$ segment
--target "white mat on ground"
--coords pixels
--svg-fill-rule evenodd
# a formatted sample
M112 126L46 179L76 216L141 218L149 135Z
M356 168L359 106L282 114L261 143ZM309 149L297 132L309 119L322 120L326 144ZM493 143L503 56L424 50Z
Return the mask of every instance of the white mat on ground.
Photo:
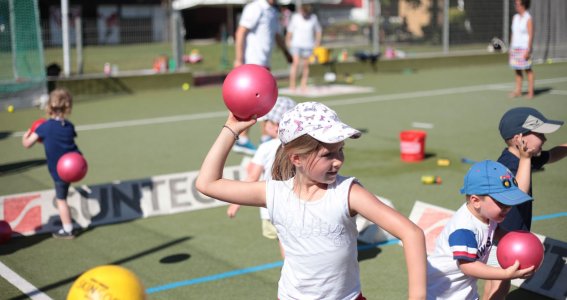
M294 96L299 96L312 98L326 96L339 95L346 94L365 93L369 93L374 91L374 89L370 87L364 87L351 85L331 84L328 85L309 85L305 91L303 91L299 88L293 91L288 88L280 88L279 93L283 95Z

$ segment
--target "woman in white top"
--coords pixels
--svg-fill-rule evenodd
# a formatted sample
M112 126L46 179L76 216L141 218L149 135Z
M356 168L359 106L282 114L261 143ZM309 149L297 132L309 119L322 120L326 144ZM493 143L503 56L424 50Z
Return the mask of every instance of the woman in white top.
M528 89L527 98L531 99L534 95L534 86L535 76L532 67L532 55L533 35L534 31L532 18L528 10L530 6L530 0L515 0L515 8L517 13L513 16L511 40L509 58L510 67L515 70L515 90L509 95L512 97L520 97L522 94L523 72L526 73L528 84Z
M322 29L317 17L312 11L311 6L303 3L298 13L293 14L287 29L286 42L292 55L292 64L290 68L289 83L290 90L295 90L296 86L296 78L300 63L302 66L301 91L305 91L307 87L307 82L309 74L309 58L312 54L315 47L319 47L322 35Z
M221 132L203 162L196 184L197 189L205 195L219 200L248 206L267 207L272 222L277 229L277 233L285 252L285 257L278 286L278 299L310 299L363 300L357 257L357 231L355 217L360 214L400 239L403 244L408 274L408 299L425 299L426 287L426 263L424 232L407 218L382 202L372 193L367 190L353 177L344 177L338 174L344 160L343 146L346 139L359 137L361 132L340 121L335 112L323 104L315 102L304 102L287 111L280 122L278 135L282 144L277 152L272 169L272 178L265 181L245 182L223 178L223 168L229 152L239 133L254 124L256 120L240 121L230 114Z

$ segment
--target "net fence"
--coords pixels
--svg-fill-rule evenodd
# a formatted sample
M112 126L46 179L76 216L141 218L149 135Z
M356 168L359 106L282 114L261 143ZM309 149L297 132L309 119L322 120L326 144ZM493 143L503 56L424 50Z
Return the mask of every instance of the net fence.
M514 12L514 0L344 0L338 5L312 3L323 27L323 46L339 50L331 52L337 56L347 51L352 60L356 51L372 51L377 37L381 59L393 59L409 57L455 55L462 53L486 53L493 38L497 38L508 44L510 25ZM70 7L71 75L86 74L102 74L109 64L121 74L131 71L149 71L156 69L156 59L174 55L171 40L174 30L169 19L172 15L170 8L161 4L89 4L76 1ZM17 90L45 79L44 63L63 65L61 16L60 7L52 3L39 3L42 16L38 16L37 0L0 0L0 91ZM221 61L232 61L233 49L222 44L225 29L230 41L242 12L242 5L229 8L221 5L195 7L181 11L184 43L180 46L187 57L193 49L201 50L202 59L201 63L182 66L197 72L221 72ZM534 44L534 58L536 62L553 62L567 59L567 0L538 0L533 2L530 11L534 20L535 35ZM275 53L272 64L276 68L287 68L287 64ZM77 36L82 43L80 67L78 62ZM218 48L202 47L203 43L218 44ZM81 27L76 26L76 18L81 19Z
M534 60L540 62L552 62L555 60L567 60L567 1L563 0L542 0L531 2L530 12L534 20L534 47L533 52Z
M46 92L46 83L45 68L43 58L43 48L39 24L39 17L36 0L0 0L0 105L4 106L23 107L32 105L40 96Z
M462 52L486 53L493 38L497 38L508 46L512 18L515 13L514 0L448 0L447 10L444 0L381 0L379 26L380 50L384 55L387 48L394 48L409 56L432 55L450 55ZM567 0L538 0L531 2L530 12L534 23L534 58L536 62L548 62L552 60L563 60L567 58ZM361 18L357 21L352 19L352 14L340 17L331 7L321 7L318 11L324 27L324 38L326 43L333 45L369 44L374 20ZM445 23L448 36L445 46L443 39Z

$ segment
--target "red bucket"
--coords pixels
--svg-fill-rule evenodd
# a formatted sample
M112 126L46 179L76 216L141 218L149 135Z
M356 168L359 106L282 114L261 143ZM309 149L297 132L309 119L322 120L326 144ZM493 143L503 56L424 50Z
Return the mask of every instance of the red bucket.
M425 140L427 135L425 131L415 130L408 130L400 132L400 142L401 160L409 162L414 162L423 160L425 155Z

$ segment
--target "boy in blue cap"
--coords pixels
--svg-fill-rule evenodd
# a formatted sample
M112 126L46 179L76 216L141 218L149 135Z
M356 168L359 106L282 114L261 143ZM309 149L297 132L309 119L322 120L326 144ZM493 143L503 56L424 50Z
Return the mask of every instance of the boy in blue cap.
M523 278L533 275L534 267L519 270L519 261L506 269L486 265L494 237L504 233L498 227L512 207L533 200L530 196L519 189L514 175L504 166L497 162L486 160L473 165L464 177L464 184L460 194L466 194L466 202L462 205L448 222L437 238L434 253L428 256L427 275L428 284L427 291L427 299L478 299L477 286L477 279L506 279Z
M499 131L507 146L497 160L508 168L515 174L520 189L532 196L531 172L535 170L541 170L546 164L558 161L567 156L567 144L562 144L543 152L542 147L546 140L545 134L557 131L565 122L546 118L540 111L530 107L516 107L507 111L502 117L499 124ZM517 230L525 230L530 231L532 218L532 202L527 202L513 207L500 225L508 231ZM510 290L511 280L493 280L485 282L484 299L504 299ZM497 244L492 250L488 262L491 266L499 266L496 257Z

